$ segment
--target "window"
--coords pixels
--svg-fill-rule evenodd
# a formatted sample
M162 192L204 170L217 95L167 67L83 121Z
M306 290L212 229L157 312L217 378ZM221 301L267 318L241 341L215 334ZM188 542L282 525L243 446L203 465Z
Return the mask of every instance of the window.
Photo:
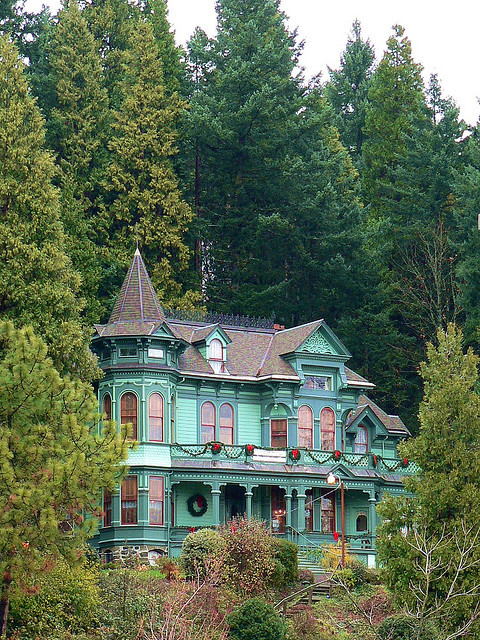
M367 531L368 523L367 519L367 515L364 513L360 513L362 514L358 514L356 521L356 531L359 532L363 532Z
M149 485L149 523L152 525L164 525L164 477L150 476Z
M202 405L201 412L201 442L204 443L215 440L215 406L210 402L206 402Z
M153 358L163 359L164 357L164 350L159 348L150 348L149 346L147 354L149 358L155 359Z
M171 398L171 402L170 429L171 431L170 436L170 442L173 443L176 441L175 426L175 398L172 394Z
M321 440L321 450L328 451L333 451L335 447L335 414L333 410L329 408L325 408L321 411L320 418Z
M136 395L130 392L124 393L121 398L121 425L128 424L128 423L132 424L132 428L131 439L136 440L138 435L137 422L137 399Z
M103 400L103 414L105 414L105 419L107 420L111 420L112 418L112 403L110 393L109 395L108 393L104 395Z
M271 447L276 448L287 448L287 419L271 419Z
M163 397L158 393L152 393L149 398L149 437L150 441L163 442L163 428L164 406Z
M313 414L312 409L308 406L304 405L299 408L298 413L298 443L299 447L304 447L313 448Z
M120 355L120 357L135 357L139 354L138 353L137 349L134 347L121 347L119 351Z
M127 476L122 483L121 492L121 525L137 524L138 493L137 476Z
M228 404L222 404L220 408L220 439L222 443L229 444L233 444L234 428L234 415L232 406Z
M330 494L331 495L321 495L321 529L322 533L333 533L335 530L335 504L334 495Z
M354 452L357 453L363 454L367 453L368 445L368 435L367 430L364 426L359 426L356 435L354 443Z
M307 389L314 390L326 390L330 391L332 388L332 381L331 377L327 376L317 376L307 375L305 378L305 385Z
M103 510L104 514L103 519L103 527L110 527L112 523L112 496L110 491L104 489L103 494Z
M225 371L224 361L223 354L223 346L220 340L214 338L210 343L208 349L209 357L208 357L210 365L211 365L215 373L224 373Z

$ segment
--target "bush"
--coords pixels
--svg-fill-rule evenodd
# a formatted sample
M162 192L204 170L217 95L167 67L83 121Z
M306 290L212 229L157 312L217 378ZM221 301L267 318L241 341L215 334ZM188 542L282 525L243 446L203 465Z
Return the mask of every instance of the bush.
M338 581L341 585L350 590L353 590L356 586L356 581L355 576L351 568L347 567L339 570L334 574L333 579L334 581Z
M438 635L429 625L421 627L421 621L402 615L396 615L385 619L377 628L377 633L380 640L437 640Z
M222 571L225 582L240 593L250 595L255 595L265 590L272 582L275 566L273 551L273 540L264 523L254 519L236 518L220 529L225 545L224 559Z
M320 630L317 619L311 607L303 605L297 605L290 613L290 617L288 625L287 640L324 640L328 637L328 640L333 640L333 636L326 634Z
M187 577L202 576L211 568L213 562L221 557L225 546L224 539L218 531L211 529L199 529L201 530L188 534L183 542L181 555L179 559L180 564L184 570Z
M276 563L280 565L283 570L280 572L282 580L278 581L274 579L274 585L281 588L294 584L298 579L299 575L298 566L298 546L292 542L284 539L277 538L273 540L273 552ZM277 568L274 573L277 574Z
M299 571L299 580L303 585L303 583L312 584L315 582L315 576L313 572L311 570L307 569L303 569Z
M260 598L251 598L245 602L237 609L232 612L227 618L230 638L237 640L284 640L286 631L285 626L281 618L272 605Z
M176 579L180 576L180 571L178 566L175 561L167 556L163 556L156 559L156 565L161 572L165 575L165 577L168 581Z
M56 638L64 632L77 633L97 626L97 615L100 605L100 597L98 585L98 568L94 564L86 562L70 568L65 561L59 560L51 570L36 578L30 580L14 590L10 602L9 630L16 633L24 640L39 638L45 639Z
M320 555L319 559L324 569L328 571L332 571L338 568L341 564L342 548L340 541L335 544L329 544L322 547L318 550ZM349 553L348 545L346 545L345 558L345 567L349 566L354 562L354 558Z

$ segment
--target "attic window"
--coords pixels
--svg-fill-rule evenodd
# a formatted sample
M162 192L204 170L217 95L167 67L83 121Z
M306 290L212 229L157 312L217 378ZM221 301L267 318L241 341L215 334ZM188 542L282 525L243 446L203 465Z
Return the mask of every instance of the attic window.
M332 388L332 378L327 376L317 376L307 375L305 378L305 385L307 389L314 390L325 390L330 391Z
M215 373L226 373L225 364L225 358L224 347L221 341L217 339L213 339L210 343L208 349L208 359L211 366Z
M124 347L120 348L120 356L123 357L135 357L139 354L138 353L137 349L134 347Z
M148 350L148 356L149 358L162 359L164 358L164 350L159 348L155 348L149 347Z

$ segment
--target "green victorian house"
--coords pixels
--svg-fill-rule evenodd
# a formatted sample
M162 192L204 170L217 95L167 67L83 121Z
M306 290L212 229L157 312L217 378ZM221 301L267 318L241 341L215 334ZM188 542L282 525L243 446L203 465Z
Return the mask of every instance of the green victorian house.
M293 539L304 548L335 541L341 531L340 482L345 488L345 535L351 549L371 566L375 565L376 505L385 493L398 494L403 491L401 476L415 471L414 465L397 456L397 444L410 434L398 416L389 416L365 395L375 386L345 366L351 355L323 319L288 329L270 322L232 316L199 316L164 312L159 303L138 249L107 324L97 326L92 347L105 374L98 386L99 406L108 419L132 426L132 438L139 443L128 459L129 474L117 491L103 495L103 520L93 543L107 560L131 548L153 560L158 554L178 555L184 538L192 528L217 526L242 513L265 520L275 534Z

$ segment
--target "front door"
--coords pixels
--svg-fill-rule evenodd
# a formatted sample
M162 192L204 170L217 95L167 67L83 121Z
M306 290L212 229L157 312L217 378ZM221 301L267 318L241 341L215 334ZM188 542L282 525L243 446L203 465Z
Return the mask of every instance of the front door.
M236 517L242 517L245 513L246 508L245 503L245 488L237 485L226 485L225 490L225 521L227 522Z
M272 533L285 533L286 517L286 511L285 490L275 486L271 488L271 513Z

